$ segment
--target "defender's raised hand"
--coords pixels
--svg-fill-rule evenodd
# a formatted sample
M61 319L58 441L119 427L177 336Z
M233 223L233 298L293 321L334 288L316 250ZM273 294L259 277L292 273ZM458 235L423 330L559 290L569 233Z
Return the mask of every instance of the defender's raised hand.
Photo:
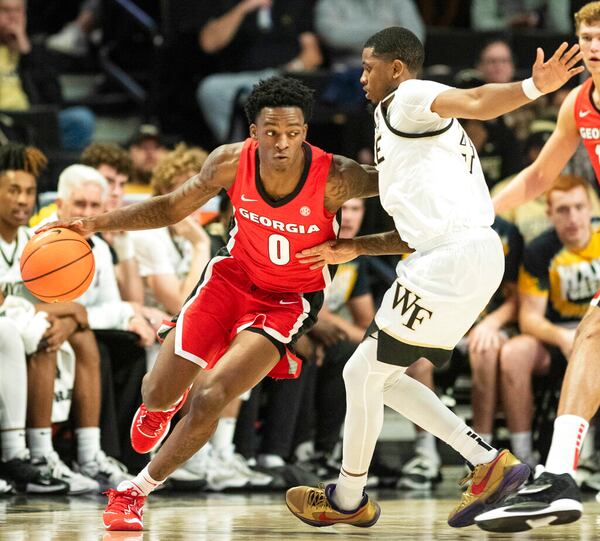
M568 49L568 43L563 42L548 60L544 63L544 53L541 48L537 48L536 60L532 69L532 78L535 85L539 91L545 94L552 92L558 89L574 76L584 71L585 67L576 65L581 61L583 56L577 44Z

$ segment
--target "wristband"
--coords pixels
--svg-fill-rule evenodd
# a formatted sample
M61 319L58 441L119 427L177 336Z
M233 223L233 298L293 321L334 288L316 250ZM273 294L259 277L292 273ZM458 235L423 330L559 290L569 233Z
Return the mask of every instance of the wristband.
M544 93L539 90L535 85L533 78L529 78L522 81L522 89L527 98L531 100L535 100L544 94Z

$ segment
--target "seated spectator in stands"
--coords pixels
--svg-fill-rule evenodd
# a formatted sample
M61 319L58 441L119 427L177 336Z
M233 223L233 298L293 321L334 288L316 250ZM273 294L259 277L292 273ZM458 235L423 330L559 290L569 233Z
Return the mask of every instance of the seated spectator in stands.
M509 44L504 39L494 39L485 44L479 54L478 62L475 67L479 73L483 83L506 83L514 80L515 68L513 54Z
M134 246L135 254L144 283L146 305L159 307L170 314L178 313L192 290L197 284L203 271L211 256L211 242L205 231L194 217L189 216L177 224L156 230L141 230L130 233ZM154 172L151 182L153 195L164 195L173 191L191 177L199 172L208 155L204 150L197 148L190 148L182 144L163 158Z
M479 53L475 68L479 83L470 85L475 86L486 83L505 83L512 82L515 77L515 64L513 51L507 41L498 38L494 38L483 45ZM507 127L520 142L527 136L527 128L534 119L540 117L547 102L546 97L528 104L524 107L500 117L498 121Z
M76 19L66 24L59 32L48 37L46 41L46 46L50 49L63 54L76 57L83 57L87 55L89 47L89 39L90 35L97 25L101 15L101 0L84 0L81 4L79 12Z
M467 119L461 120L462 124L474 145L480 159L487 185L491 189L496 183L517 172L523 167L523 157L520 143L512 126L512 117L506 115L497 119L486 121ZM512 52L507 42L500 40L494 40L483 46L476 67L477 71L474 77L472 71L460 72L457 76L456 85L464 88L476 86L486 83L504 83L512 81L514 76L514 66Z
M346 67L360 67L363 47L366 40L380 29L391 26L400 26L410 29L423 43L426 37L424 25L418 10L413 0L318 0L315 7L315 28L320 41L326 46L331 57L330 61L334 70L342 69Z
M34 302L36 311L46 313L50 324L46 336L46 352L55 354L53 358L45 358L41 355L33 355L28 362L28 380L29 390L44 388L48 394L38 400L32 400L29 405L27 434L33 464L47 467L54 477L67 483L70 495L99 490L101 487L114 486L129 477L122 465L105 455L100 446L100 362L97 344L88 324L88 313L80 303L39 303L25 289L20 273L19 260L31 233L25 226L30 218L36 198L36 179L46 162L45 156L36 148L11 143L0 147L0 221L2 225L2 253L11 255L0 260L0 284L4 293L28 298ZM48 410L44 398L53 396L57 351L70 357L75 356L75 373L71 407L76 427L75 434L77 445L77 473L68 468L53 449L50 422L52 404ZM68 397L55 397L55 409L58 401Z
M345 365L362 339L375 314L375 310L364 257L339 265L334 278L326 290L324 303L317 322L309 334L310 339L322 349L317 366L306 366L306 382L297 429L296 439L300 444L310 440L314 442L309 462L313 470L321 476L334 474L338 467L340 434L346 411L344 386L342 374ZM361 228L365 210L365 202L361 199L351 199L342 205L342 215L339 238L354 238Z
M0 87L0 109L16 111L26 111L36 105L54 105L58 107L58 122L62 145L67 150L80 150L90 143L95 128L95 117L89 108L83 106L62 108L62 98L60 84L52 61L43 45L31 42L26 31L26 23L25 0L0 0Z
M283 72L302 72L311 71L321 66L323 59L317 36L312 32L313 12L312 5L302 0L225 0L214 3L212 17L200 30L199 40L202 51L209 54L221 53L224 72L210 75L201 81L197 91L197 100L205 118L219 144L228 140L234 107L241 94L250 91L253 85L259 81Z
M11 309L3 305L5 300L0 288L0 495L12 493L16 491L34 494L66 494L69 490L69 484L51 476L47 468L33 465L26 444L25 430L28 402L37 401L36 409L43 408L47 414L43 429L50 430L50 414L52 406L52 392L55 383L52 374L55 370L56 353L37 349L43 336L47 334L49 323L43 313L36 316L34 307L24 299L18 299L29 306L28 314L19 317L16 322L14 296L7 304L11 303ZM31 386L33 391L28 398L27 356L51 357L32 360L34 364L40 361L48 370L49 377L44 380L36 380L36 384ZM49 383L44 389L44 381ZM24 339L20 339L23 332Z
M503 218L517 227L526 244L551 227L551 223L547 213L546 195L542 195L502 215ZM529 127L529 134L524 143L525 165L531 164L538 156L543 146L556 127L555 121L540 119L532 122ZM592 216L600 216L600 200L595 189L588 185L588 192L592 205ZM513 175L495 185L491 191L493 195L509 183ZM575 167L571 167L572 159L562 174L572 174ZM591 180L596 186L595 175ZM586 161L589 165L590 161L586 156Z
M502 240L505 256L505 271L503 283L486 308L479 321L470 331L465 340L468 347L472 376L472 391L471 400L474 430L491 441L498 394L497 376L501 349L506 340L516 332L515 323L517 315L517 299L516 288L517 276L522 254L522 240L516 227L497 217L493 227ZM415 426L417 433L415 444L415 455L403 467L399 487L414 490L428 490L441 480L441 459L437 450L435 437ZM434 391L434 367L427 359L422 358L412 365L407 373Z
M532 386L532 377L551 373L557 377L563 371L572 349L577 325L585 313L594 294L600 286L600 276L597 271L600 260L600 226L592 218L590 201L585 180L578 177L560 175L547 194L548 215L554 227L532 241L525 249L522 268L519 278L519 323L522 334L508 341L502 349L500 364L501 395L508 428L511 433L511 447L518 457L530 464L538 462L533 452L531 428L534 408Z
M571 6L569 0L514 0L510 2L495 0L472 0L471 7L471 29L481 31L515 29L541 28L558 33L567 34L572 32L572 26Z
M95 169L105 178L108 183L108 196L104 206L106 212L120 208L124 203L124 195L126 190L126 186L131 177L133 168L132 161L127 151L119 145L115 143L103 143L95 142L83 149L80 158L80 163Z
M77 301L87 308L89 325L93 329L113 329L126 330L139 334L141 346L149 346L155 342L154 330L145 316L146 308L136 303L124 302L119 293L112 258L108 244L97 235L91 235L89 239L95 260L95 276L89 288ZM47 218L45 222L81 216L91 216L103 213L108 200L108 181L94 168L79 164L68 166L61 174L58 181L57 214Z
M135 189L136 192L151 193L150 184L152 175L159 161L167 154L168 150L167 146L158 127L152 124L141 124L129 143L129 152L133 167L131 178L130 190Z

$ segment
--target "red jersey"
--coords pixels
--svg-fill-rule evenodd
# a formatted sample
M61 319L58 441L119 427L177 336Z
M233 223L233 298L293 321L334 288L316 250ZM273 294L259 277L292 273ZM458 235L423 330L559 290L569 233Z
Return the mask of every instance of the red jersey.
M231 237L227 247L230 253L242 266L253 283L264 290L279 292L312 292L324 289L331 282L328 266L322 269L310 270L308 265L301 264L295 255L302 250L336 238L339 227L334 214L326 210L324 202L326 184L333 155L307 143L302 144L305 155L305 166L298 184L294 191L284 198L277 200L272 200L264 188L260 177L258 143L250 138L244 142L234 183L228 191L233 207L233 226L230 232Z
M577 95L574 110L575 122L585 146L589 156L595 172L597 181L600 183L600 111L595 105L593 101L592 94L594 90L593 80L590 76L582 85Z

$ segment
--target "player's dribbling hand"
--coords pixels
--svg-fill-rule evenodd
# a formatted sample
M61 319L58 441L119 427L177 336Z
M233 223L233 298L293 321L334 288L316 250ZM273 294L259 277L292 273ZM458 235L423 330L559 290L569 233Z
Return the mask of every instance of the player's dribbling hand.
M310 270L318 269L330 264L341 264L355 259L358 255L354 241L351 239L337 239L328 241L314 247L306 249L296 255L302 264L311 265Z
M568 43L563 42L548 60L544 63L544 53L542 49L538 47L535 62L532 69L532 75L533 81L538 90L546 94L556 90L574 76L584 71L584 66L576 66L584 57L577 44L568 49Z
M39 234L45 231L58 228L70 229L85 237L94 232L94 231L90 226L88 221L84 218L75 218L77 219L59 220L47 223L40 227L35 232L35 234Z

